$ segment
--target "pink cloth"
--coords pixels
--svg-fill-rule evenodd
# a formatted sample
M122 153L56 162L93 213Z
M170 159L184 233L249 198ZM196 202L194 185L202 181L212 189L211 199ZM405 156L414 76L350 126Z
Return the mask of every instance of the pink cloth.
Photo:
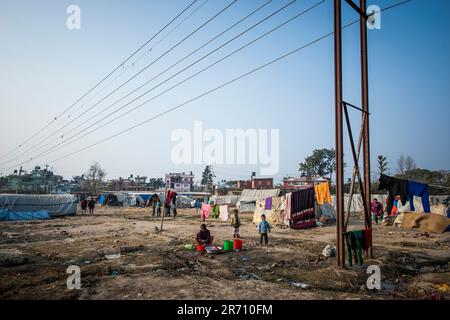
M285 201L285 219L284 219L286 224L289 224L289 222L291 219L291 199L292 193L288 193L286 196Z
M211 211L211 205L204 203L203 202L201 208L200 212L201 216L201 221L205 221L206 218L208 218Z

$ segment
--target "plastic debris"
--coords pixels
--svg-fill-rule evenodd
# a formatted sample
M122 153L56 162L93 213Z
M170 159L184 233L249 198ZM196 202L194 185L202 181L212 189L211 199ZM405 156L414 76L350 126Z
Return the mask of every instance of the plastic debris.
M117 254L105 255L105 258L109 260L116 259L121 257L121 254L119 253Z
M307 289L311 286L310 285L305 283L299 282L291 282L292 285L299 288L303 289Z

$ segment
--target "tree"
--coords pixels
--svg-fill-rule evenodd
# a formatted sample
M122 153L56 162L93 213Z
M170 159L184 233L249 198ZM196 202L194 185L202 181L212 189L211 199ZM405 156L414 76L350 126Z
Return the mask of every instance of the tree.
M384 174L387 172L388 168L388 164L387 159L386 157L382 155L378 155L377 160L377 166L379 175Z
M412 157L408 155L405 157L402 153L397 161L397 173L402 177L408 178L407 177L406 172L416 169L416 165Z
M215 175L213 171L212 166L208 165L207 165L204 170L202 174L202 177L201 184L205 186L206 190L206 191L210 191L212 188L213 184L213 180L215 176Z
M329 175L331 180L332 173L336 171L336 153L334 149L325 149L315 149L311 155L305 158L305 161L299 164L299 170L302 176L306 176L310 177L317 176L324 176Z
M85 186L89 191L92 195L96 195L99 187L102 181L106 175L106 173L100 166L98 162L94 162L90 167L88 171L84 174L85 178Z
M236 188L237 186L237 181L235 180L231 180L233 181L226 181L225 184L227 186L230 188Z

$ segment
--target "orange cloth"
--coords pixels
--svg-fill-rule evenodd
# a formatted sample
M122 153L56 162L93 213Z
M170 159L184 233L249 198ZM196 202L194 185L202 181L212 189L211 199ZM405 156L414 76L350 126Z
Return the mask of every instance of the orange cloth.
M314 186L316 200L319 205L323 205L325 203L331 203L331 198L330 193L329 186L328 182L324 182Z

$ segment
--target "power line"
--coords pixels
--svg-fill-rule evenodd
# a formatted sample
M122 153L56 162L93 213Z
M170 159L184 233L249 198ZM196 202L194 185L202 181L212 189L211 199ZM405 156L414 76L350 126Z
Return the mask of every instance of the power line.
M162 82L155 87L135 98L131 101L94 123L73 135L66 140L42 152L35 157L27 161L27 162L44 155L58 150L81 139L126 115L131 112L141 107L147 103L168 92L191 79L201 73L207 70L228 58L266 36L277 30L283 26L304 14L313 9L325 1L326 0L322 0L311 7L297 14L293 17L246 44L206 67L155 96L131 109L108 122L84 134L71 142L68 141L85 130L90 128L99 122L102 121L148 93L154 89L188 68L225 45L222 45L206 55L171 77ZM275 12L227 42L228 43L250 30L276 13L287 7L285 6ZM287 5L293 4L292 2Z
M121 131L115 134L90 145L51 161L48 163L52 163L63 159L83 151L91 148L99 144L112 139L147 123L184 106L218 90L254 73L297 52L318 42L334 34L331 32L303 46L289 52L242 75L235 78L200 95L195 97L169 109L139 123ZM350 25L360 22L358 20Z
M140 47L136 50L106 76L96 84L67 108L61 112L61 113L54 117L54 119L41 128L38 132L31 136L21 143L18 147L14 149L10 152L0 157L1 158L13 152L18 148L20 148L31 140L38 135L68 111L80 101L98 87L102 83L107 79L117 70L134 56L138 52L150 42L171 24L180 16L199 0L194 0L174 18L155 34L147 41Z
M173 28L154 44L148 50L144 51L136 60L135 59L129 67L125 67L125 65L122 65L122 73L119 75L99 92L90 98L87 102L88 103L90 102L102 92L119 78L129 69L133 67L138 63L147 55L154 49L172 33L177 29L197 12L210 0L205 0ZM75 113L83 107L84 107L84 103L73 112Z
M84 113L76 117L55 131L36 144L39 145L75 121L84 115L110 96L146 70L181 44L212 21L229 8L233 5L240 0L233 0L233 1L193 31L176 44L162 54L130 78L124 82L111 92L98 101L93 105L88 108Z
M255 27L286 8L297 0L294 0L289 3L268 16L228 41L186 67L162 82L115 110L89 126L79 131L67 139L44 151L37 156L40 156L57 147L66 143L71 139L109 117L147 94L186 70L233 41ZM286 22L280 25L254 40L229 54L228 55L180 82L159 94L146 101L146 103L157 98L170 91L208 69L231 56L278 29L295 18L297 18L302 14L310 10L317 5L305 11ZM79 140L87 135L124 116L128 113L134 111L142 106L142 103L136 107L93 130L70 142L69 144ZM95 115L94 117L113 106L131 94L137 91L137 89L131 92ZM322 0L320 3L324 2L326 0ZM59 147L55 150L61 149ZM139 89L144 86L140 86ZM51 144L49 143L45 145Z
M152 117L138 123L126 129L120 131L108 137L63 156L53 160L49 164L71 156L78 153L91 148L97 145L112 139L158 118L197 100L233 83L254 73L269 66L298 52L320 41L329 37L334 34L334 32L330 32L304 45L286 53L270 61L235 78L203 93L195 97L180 104L170 108ZM379 12L388 10L411 1L412 0L408 0L380 10ZM343 31L344 30L357 23L361 20L358 19L342 27Z
M177 29L190 18L204 6L209 0L205 0L196 8L173 28L167 33L159 40L148 49L149 52L153 51L153 49L154 49L171 34ZM144 52L141 56L136 59L133 64L135 64L139 62L147 53L148 52Z
M93 115L89 120L93 119L105 111L109 109L126 98L171 69L206 46L210 43L218 38L255 13L260 10L274 0L269 0L225 30L208 41L201 46L190 53L167 68L151 79L147 81L136 89L123 96L117 101ZM66 142L81 133L85 130L90 128L128 105L171 79L194 65L244 34L274 15L284 9L297 0L294 0L261 21L254 25L219 47L209 53L175 74L165 81L159 84L115 111L109 114L105 117L97 121L91 125L79 131L67 139L52 147L53 148L58 146ZM45 147L63 137L79 127L75 127L56 137L45 144L41 148ZM22 155L28 155L41 144L38 144L26 150ZM18 159L16 158L11 160L0 163L2 164L10 163ZM45 142L45 138L44 140L39 143Z

